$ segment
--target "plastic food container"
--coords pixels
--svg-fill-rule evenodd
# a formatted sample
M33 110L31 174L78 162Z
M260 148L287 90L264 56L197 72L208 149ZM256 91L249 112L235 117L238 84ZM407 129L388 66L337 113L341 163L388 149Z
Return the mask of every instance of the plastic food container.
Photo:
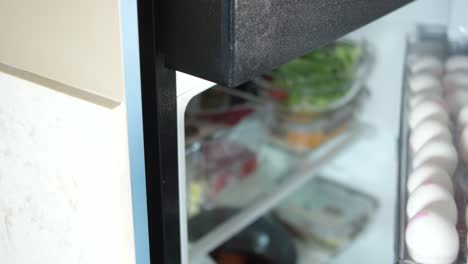
M199 214L203 210L212 208L218 196L231 185L237 182L251 177L257 169L259 161L258 151L265 140L265 134L264 124L257 118L262 107L247 100L225 93L221 90L214 90L219 98L224 98L221 104L195 102L191 111L186 114L186 163L188 211L189 217ZM197 100L206 100L201 97ZM231 118L222 118L227 116Z
M235 127L234 131L219 133L215 138L208 138L193 142L186 148L186 165L188 204L189 216L195 215L204 209L210 208L212 203L223 190L236 181L240 181L249 177L256 171L258 164L258 158L255 149L262 142L259 140L254 144L256 131L249 131L244 134L245 142L238 139ZM248 134L252 135L250 140ZM249 146L247 142L251 142Z
M372 197L353 189L323 178L316 178L295 194L287 199L274 210L274 215L301 242L309 245L307 255L320 256L320 260L316 263L325 263L341 251L355 239L364 229L370 222L376 211L378 205L376 200Z
M293 114L317 114L337 110L346 105L356 97L364 86L365 81L371 70L373 62L369 44L364 41L357 42L351 41L340 41L314 51L278 68L271 73L264 75L255 81L261 88L261 94L281 110Z
M195 142L186 147L186 171L187 183L186 187L187 199L187 211L189 218L199 213L203 208L206 204L208 200L208 193L209 187L208 180L206 176L206 170L203 155L201 155L200 150L201 145L199 142Z
M340 42L307 55L286 65L280 67L271 74L263 76L255 81L259 88L260 95L269 106L268 117L270 130L276 142L295 151L304 151L313 149L346 129L347 124L360 104L365 93L365 80L370 71L372 62L368 45L364 42ZM348 61L354 61L352 65L342 66ZM344 47L340 50L340 44ZM311 56L311 62L307 57ZM283 67L289 67L283 71Z
M285 148L289 149L296 152L303 152L311 150L317 147L345 131L360 107L363 97L361 96L347 105L338 110L320 114L316 114L313 118L310 114L303 116L299 114L291 115L272 111L269 120L269 128L274 142Z
M187 117L196 119L208 123L221 125L226 127L230 127L234 126L244 118L264 107L263 105L259 103L255 95L254 87L248 83L234 88L228 88L218 85L211 88L192 99L187 108L186 115Z

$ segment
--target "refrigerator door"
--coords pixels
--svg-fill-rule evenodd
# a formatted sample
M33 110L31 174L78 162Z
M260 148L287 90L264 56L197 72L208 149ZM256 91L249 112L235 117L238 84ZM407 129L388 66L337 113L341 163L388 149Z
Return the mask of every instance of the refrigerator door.
M164 1L161 12L161 31L163 39L162 49L166 56L166 64L171 68L227 86L235 86L247 81L313 49L338 38L412 1L409 0L317 0L313 1L307 0L194 0L190 1L178 0Z
M184 1L180 0L137 0L133 10L122 8L124 19L131 21L131 29L124 28L124 50L130 58L126 58L127 106L129 113L129 146L132 153L132 180L137 259L137 264L159 263L166 264L191 263L187 233L186 190L184 144L184 111L190 99L208 87L199 87L189 78L190 87L182 89L180 79L176 87L176 69L211 81L233 86L251 79L314 48L336 39L402 6L411 0L313 0L243 0L227 1L199 0ZM130 22L123 22L128 27Z

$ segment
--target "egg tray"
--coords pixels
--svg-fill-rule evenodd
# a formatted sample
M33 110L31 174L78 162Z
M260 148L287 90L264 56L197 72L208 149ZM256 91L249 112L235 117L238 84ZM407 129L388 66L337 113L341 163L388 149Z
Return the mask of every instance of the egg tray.
M395 263L402 264L419 264L411 259L408 253L405 242L405 231L407 223L406 208L406 203L408 198L407 187L407 179L411 169L411 153L409 147L409 138L410 132L408 121L409 105L408 107L409 91L407 83L409 74L408 63L412 58L420 56L429 55L435 56L443 60L451 54L460 53L468 54L468 47L451 44L448 40L446 26L426 25L419 25L414 33L410 34L407 39L406 48L405 66L403 82L400 124L399 147L398 151L399 157L399 171L397 197L396 230L396 258ZM457 229L460 240L460 252L456 264L466 264L467 254L467 229L465 225L465 210L468 199L468 169L463 162L460 162L453 178L455 196L458 212L458 218ZM458 146L458 133L455 133L455 126L453 132L455 146Z

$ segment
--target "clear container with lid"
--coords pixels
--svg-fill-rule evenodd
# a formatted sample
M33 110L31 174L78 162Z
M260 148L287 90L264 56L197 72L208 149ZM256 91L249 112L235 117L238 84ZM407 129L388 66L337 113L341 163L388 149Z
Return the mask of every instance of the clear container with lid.
M255 81L259 88L259 95L269 108L267 119L270 130L275 142L294 151L302 152L313 149L332 138L345 129L366 93L365 84L366 78L369 74L373 63L369 45L364 41L355 42L349 41L341 41L321 48L276 69L269 74L264 75Z

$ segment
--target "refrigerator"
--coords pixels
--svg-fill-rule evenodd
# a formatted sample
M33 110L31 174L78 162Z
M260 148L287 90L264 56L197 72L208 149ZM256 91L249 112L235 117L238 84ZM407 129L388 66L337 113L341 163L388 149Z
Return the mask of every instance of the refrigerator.
M416 95L412 83L419 73L432 73L422 61L440 63L440 73L432 74L442 83L448 73L446 59L468 55L468 0L383 0L309 1L305 0L167 1L140 0L136 4L126 3L122 10L129 140L136 263L182 263L435 263L434 259L418 262L422 253L416 254L406 235L412 218L407 215L407 206L413 192L408 190L408 178L416 170L412 118L414 105L410 103ZM291 100L292 94L277 93L278 79L288 66L302 59L326 54L316 76L331 74L320 72L343 47L358 55L352 79L346 83L346 91L356 91L346 102L318 117L314 114L313 120L320 120L320 136L303 133L310 125L304 116L284 117L284 112L278 111L278 100ZM454 95L456 101L449 101L445 89L438 98L448 117L445 124L450 133L448 141L457 153L456 165L450 179L451 193L456 204L456 216L451 226L458 236L451 249L455 256L437 263L466 263L466 245L464 165L461 149L463 134L456 121L463 104L462 95ZM296 99L301 103L306 97L315 102L318 96L299 93ZM422 241L434 240L429 231L422 236L414 235ZM331 80L339 80L342 76L333 67ZM428 246L423 252L439 252ZM430 161L432 153L421 158ZM436 213L447 212L446 205ZM465 74L464 69L457 69L457 74ZM442 213L444 221L451 217ZM347 111L333 111L345 107ZM460 105L454 111L452 104Z

